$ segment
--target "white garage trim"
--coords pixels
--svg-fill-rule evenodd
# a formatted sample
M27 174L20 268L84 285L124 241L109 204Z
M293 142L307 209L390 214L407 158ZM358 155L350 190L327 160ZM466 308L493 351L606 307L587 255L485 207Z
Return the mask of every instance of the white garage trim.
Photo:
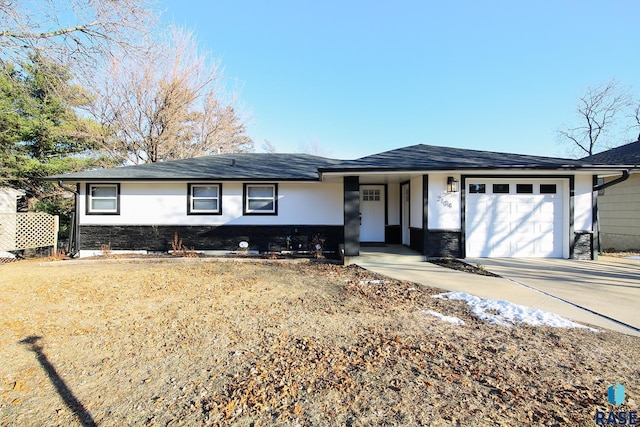
M569 193L568 179L539 177L525 178L502 178L468 177L465 180L465 252L467 257L552 257L559 258L568 257L569 213L568 199Z

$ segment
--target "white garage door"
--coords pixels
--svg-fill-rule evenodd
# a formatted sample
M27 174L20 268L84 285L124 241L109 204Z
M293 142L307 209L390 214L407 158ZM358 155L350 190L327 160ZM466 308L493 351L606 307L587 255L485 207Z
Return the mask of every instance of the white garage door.
M466 257L554 257L558 258L563 256L563 214L562 181L536 180L502 180L468 179L466 193Z

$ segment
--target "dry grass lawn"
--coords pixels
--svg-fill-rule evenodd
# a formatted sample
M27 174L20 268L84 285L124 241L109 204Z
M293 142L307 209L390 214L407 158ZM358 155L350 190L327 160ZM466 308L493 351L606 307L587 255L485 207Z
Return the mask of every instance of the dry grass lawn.
M0 425L232 425L249 426L282 425L476 425L594 425L594 411L613 409L606 402L606 386L617 381L627 386L628 401L616 410L637 410L640 399L640 339L612 332L520 326L510 328L492 325L476 319L462 302L430 298L440 291L384 278L354 267L307 263L241 263L189 260L182 262L49 262L23 261L0 266ZM426 308L463 319L467 324L458 327L421 312Z

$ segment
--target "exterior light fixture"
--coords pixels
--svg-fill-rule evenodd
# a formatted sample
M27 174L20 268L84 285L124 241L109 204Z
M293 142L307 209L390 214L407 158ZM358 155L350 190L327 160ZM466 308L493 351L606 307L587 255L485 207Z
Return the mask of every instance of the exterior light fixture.
M459 191L459 182L456 178L449 176L447 179L447 192L450 193L454 193Z

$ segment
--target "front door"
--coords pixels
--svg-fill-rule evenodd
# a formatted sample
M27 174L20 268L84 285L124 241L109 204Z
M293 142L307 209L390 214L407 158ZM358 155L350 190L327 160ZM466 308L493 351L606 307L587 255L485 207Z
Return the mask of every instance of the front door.
M361 215L360 238L360 242L384 242L385 238L385 197L383 185L362 185L360 188L360 211Z

